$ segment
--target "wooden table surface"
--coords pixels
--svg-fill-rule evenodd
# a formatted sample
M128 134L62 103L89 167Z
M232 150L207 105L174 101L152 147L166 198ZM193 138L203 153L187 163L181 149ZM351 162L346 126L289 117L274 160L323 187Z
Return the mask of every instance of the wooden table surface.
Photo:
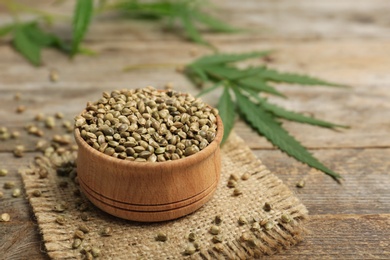
M342 259L390 259L390 51L390 21L388 0L297 0L293 1L283 0L219 0L214 2L220 11L215 13L235 26L252 29L250 33L238 34L219 34L205 33L205 37L223 52L239 52L272 49L276 51L269 66L283 70L309 74L353 86L349 89L278 85L279 89L285 92L290 98L285 100L271 98L274 102L294 110L311 114L326 120L349 125L351 129L336 131L288 122L283 122L286 128L326 165L342 175L344 179L341 186L327 176L300 163L273 148L264 138L257 135L242 122L237 120L235 130L270 169L290 187L308 208L310 215L307 225L311 232L303 242L289 250L269 258L308 259L337 258ZM17 169L28 164L37 153L33 151L33 141L38 139L26 135L23 128L39 111L51 116L56 112L63 112L66 118L71 119L85 106L86 101L97 99L103 91L125 88L137 88L149 85L160 87L171 81L176 89L194 94L198 92L183 75L176 72L173 66L155 69L143 69L125 73L121 70L126 66L141 64L186 64L195 58L189 54L195 50L200 54L210 53L209 49L186 41L175 34L164 32L155 23L136 21L126 21L107 15L96 20L90 29L85 45L99 53L94 57L78 55L73 61L53 50L43 51L44 66L36 68L30 65L13 50L7 42L0 41L0 125L22 133L22 137L17 141L0 142L0 167L9 169L8 177L0 177L0 186L7 181L15 181L18 187L23 187ZM7 212L13 217L10 222L0 223L0 259L47 259L40 235L28 202L24 197L12 198L10 191L1 189L5 195L0 201L0 213ZM23 158L14 158L11 152L16 143L26 143L28 151ZM50 69L57 69L59 76L59 82L49 82L48 77ZM69 37L68 25L59 25L54 29ZM37 5L55 11L59 8L48 5L51 1L40 1ZM301 179L307 180L304 189L297 189L294 184ZM3 10L0 14L0 24L11 20ZM21 114L15 114L16 107L23 104L28 110ZM214 106L217 94L204 98ZM66 12L72 9L70 0L61 11ZM21 99L15 102L14 94L21 92Z

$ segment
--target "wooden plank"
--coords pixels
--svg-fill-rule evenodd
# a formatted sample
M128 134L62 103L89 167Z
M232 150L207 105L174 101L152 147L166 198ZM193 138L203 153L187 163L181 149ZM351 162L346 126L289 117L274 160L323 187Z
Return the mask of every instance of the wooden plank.
M239 28L251 28L251 34L238 34L241 39L268 38L310 39L337 38L377 38L388 39L389 31L388 2L384 0L345 0L341 1L337 0L326 1L316 0L297 0L293 3L288 0L265 0L260 2L256 0L247 0L238 4L233 0L214 0L213 3L216 8L205 8L221 19ZM112 13L98 18L99 26L92 25L90 29L91 33L87 36L88 41L99 40L103 37L108 38L139 40L146 42L152 42L158 40L167 40L172 41L183 40L184 37L163 30L163 25L157 27L155 23L121 19L113 19ZM56 5L47 0L38 2L35 7L57 14L68 15L72 13L74 2L65 1L60 5ZM232 39L231 34L215 34L204 32L210 41ZM66 37L70 39L70 26L57 25L56 30L61 31ZM3 14L0 18L0 22L5 23L12 20ZM110 24L113 20L116 22L114 27ZM183 34L181 29L176 29L179 33ZM128 32L123 35L122 31Z
M18 169L22 167L26 167L32 160L37 153L26 153L23 158L16 158L10 153L0 153L0 169L7 169L8 173L6 176L0 177L0 189L3 193L3 198L0 199L0 212L5 212L9 213L12 219L12 223L17 223L30 222L32 214L30 210L28 201L26 200L26 196L21 178L21 177L18 173ZM3 186L5 182L13 182L16 186L13 188L18 188L22 190L22 195L17 198L12 197L13 189L4 189Z
M272 259L390 259L390 229L388 228L390 224L390 214L377 214L373 215L369 215L318 215L311 216L308 225L310 233L304 241L289 250L268 258Z
M0 231L0 236L3 241L0 244L1 259L8 259L12 260L21 259L29 259L38 260L36 259L44 260L49 258L44 252L44 246L39 235L38 227L34 224L30 222L22 222L24 223L12 224L13 223L2 224Z
M6 222L0 223L0 236L2 240L0 244L1 259L48 259L44 251L43 247L36 222L30 206L27 200L20 175L18 173L18 169L21 167L26 167L36 154L37 153L26 153L23 158L14 158L11 153L0 153L0 167L9 170L8 175L0 178L0 189L4 194L3 198L0 198L0 214L5 213L10 214L11 218L10 222ZM15 183L15 188L22 189L22 196L17 198L12 197L12 189L7 190L3 188L4 183L11 181Z
M325 214L379 214L388 213L390 208L390 195L389 191L390 167L390 163L388 159L390 156L390 149L331 149L329 150L316 150L312 151L315 156L326 165L335 171L341 174L343 178L342 185L338 184L332 179L321 172L310 168L283 154L279 151L259 150L255 151L256 156L273 172L287 184L297 195L308 209L310 214L318 215ZM306 186L302 190L295 187L296 183L302 179L306 181Z
M283 70L304 73L351 85L352 89L305 88L280 85L280 89L292 97L288 100L270 99L276 103L303 113L311 113L320 118L350 125L351 129L338 132L290 123L285 123L286 128L314 153L321 161L344 176L343 185L339 185L324 174L306 167L276 150L263 138L258 136L239 120L235 129L255 151L256 155L292 189L308 208L312 215L308 223L311 233L302 244L271 258L282 259L302 259L323 258L356 259L389 258L389 172L389 125L383 118L390 118L389 91L390 75L388 71L390 64L390 56L382 54L390 52L388 0L333 0L329 1L311 0L298 0L293 2L286 0L249 0L239 3L234 0L216 0L219 11L213 11L216 15L238 27L253 28L250 34L213 34L205 31L205 37L222 51L239 52L250 50L277 49L269 66ZM52 116L56 111L64 112L69 121L83 108L86 101L96 99L102 91L128 87L132 88L150 85L161 87L167 82L172 82L182 91L194 93L198 91L181 75L175 72L175 64L186 64L195 58L190 55L190 50L197 49L200 54L210 53L209 49L184 41L180 36L163 31L153 23L136 21L123 21L107 15L96 20L87 36L86 46L99 52L97 57L78 56L72 61L63 55L51 50L43 51L44 66L34 69L9 46L5 43L0 43L0 111L1 125L24 133L22 127L40 111ZM5 191L5 198L0 201L0 208L12 213L13 221L0 226L0 233L5 243L0 244L0 252L6 252L6 259L46 259L40 252L40 240L26 200L11 198L10 191ZM29 161L36 153L28 153L24 159L15 159L8 152L18 143L24 143L31 152L38 137L25 136L18 140L0 143L0 167L11 168L10 176L0 179L0 185L6 180L14 180L21 185L16 169ZM169 64L165 68L137 70L127 73L121 72L124 66L146 64ZM39 1L39 5L56 12L71 13L73 1L66 2L61 8L51 5L49 1ZM66 38L70 37L68 24L61 24L52 28ZM60 81L55 83L49 82L48 75L51 68L59 70ZM18 104L25 104L29 109L23 114L17 115L13 112ZM303 189L295 189L295 183L303 178L307 184ZM205 100L214 105L219 93L209 95ZM15 92L22 92L22 101L14 102L13 96ZM11 20L0 11L0 23ZM47 136L52 135L57 130L47 132Z
M321 119L348 125L352 128L340 132L287 122L284 126L308 148L335 147L389 147L388 124L382 119L390 116L390 110L388 86L390 79L387 69L390 65L390 58L382 56L383 51L390 50L390 42L351 42L346 43L332 42L303 43L300 47L292 47L285 43L280 46L281 53L277 53L277 63L273 66L298 72L321 75L331 80L352 83L353 89L342 89L282 86L279 87L292 98L285 100L271 98L271 101L290 109L308 114L312 114ZM173 68L150 70L139 70L124 74L120 69L129 64L123 57L131 56L138 52L139 60L133 62L145 62L147 55L152 55L151 62L155 64L163 62L169 54L157 44L147 49L140 49L136 46L128 49L121 49L114 53L103 51L98 58L84 58L74 61L70 67L54 53L47 53L50 60L55 60L60 70L60 82L51 83L47 80L49 67L35 69L20 60L16 64L17 56L8 59L13 60L15 71L24 71L22 76L9 70L0 72L2 94L0 98L1 104L0 117L4 119L2 123L11 126L21 126L26 119L31 120L35 114L42 111L48 114L59 111L69 114L70 119L82 109L88 100L96 100L102 91L128 87L132 88L150 85L161 87L167 82L174 82L178 89L195 94L197 90L181 75L176 73ZM237 129L253 148L272 147L242 124L238 124ZM24 104L29 109L22 115L11 116L18 104ZM218 93L205 97L205 101L215 105ZM23 93L25 100L14 102L13 95L18 91ZM97 65L109 59L116 64L115 68ZM328 58L337 55L341 65L334 66ZM187 52L178 58L178 62L188 59ZM10 54L7 50L0 47L0 53ZM321 49L335 51L321 54ZM288 61L281 57L289 57L297 62ZM236 51L244 46L232 45ZM298 68L301 63L305 64L305 68ZM370 53L358 50L374 50Z

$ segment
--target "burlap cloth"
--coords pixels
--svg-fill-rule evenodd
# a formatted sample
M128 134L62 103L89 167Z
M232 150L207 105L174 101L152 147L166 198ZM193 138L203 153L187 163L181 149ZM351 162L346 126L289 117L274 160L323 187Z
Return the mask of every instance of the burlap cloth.
M54 259L81 259L83 256L79 249L89 246L98 247L101 251L100 259L181 259L187 257L197 259L249 259L258 258L262 255L275 253L286 249L302 240L305 231L304 224L307 213L307 209L294 195L285 184L266 168L253 154L248 146L233 132L222 149L222 167L221 180L214 196L208 203L194 213L176 220L160 223L147 224L127 221L108 215L90 204L86 212L91 220L83 221L80 217L80 199L73 194L78 185L70 181L67 187L58 184L65 178L52 173L46 178L41 179L35 174L22 174L26 191L41 232L48 255ZM234 173L240 176L247 172L252 176L247 180L238 180L238 186L243 193L239 196L233 196L233 189L226 187L229 176ZM77 249L72 249L74 233L81 223L86 224L91 230L86 236L81 247ZM219 245L212 242L213 235L208 232L216 215L220 215L222 219L220 226L223 241ZM200 249L191 256L186 256L184 252L189 243L187 237L190 232L195 232ZM271 230L267 230L263 227L256 230L250 229L254 220L259 221L269 220L275 224ZM62 213L54 212L53 208L60 201L67 202L68 208ZM114 230L112 236L105 237L101 235L101 229L108 226ZM166 233L169 239L165 242L155 241L156 234L160 232ZM60 213L68 219L64 225L59 225L55 220ZM292 221L288 223L281 222L282 213L292 217ZM266 212L263 208L265 201L272 205L271 212ZM239 225L238 220L240 216L245 217L249 224ZM37 189L42 192L42 197L33 197L32 192Z

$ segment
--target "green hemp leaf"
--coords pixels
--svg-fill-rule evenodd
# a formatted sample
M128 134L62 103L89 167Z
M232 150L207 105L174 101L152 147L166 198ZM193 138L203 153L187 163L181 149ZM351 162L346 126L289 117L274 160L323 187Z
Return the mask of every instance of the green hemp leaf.
M287 154L304 163L325 173L337 181L342 177L339 174L329 169L320 162L304 147L292 136L284 129L279 119L284 119L333 129L338 127L343 128L347 126L332 123L306 116L298 112L290 111L269 102L262 94L266 93L281 97L286 98L284 94L278 91L272 84L282 82L284 83L306 85L317 85L337 87L345 87L345 86L309 76L297 74L280 72L263 66L248 67L243 69L233 65L233 63L245 60L251 58L259 58L267 56L270 52L265 52L254 52L238 54L215 54L202 57L187 65L184 72L189 79L197 85L206 87L198 95L206 94L220 87L223 87L223 92L219 99L218 107L225 131L223 142L226 140L233 127L235 117L237 113L252 128L260 134L267 138L271 143Z
M199 30L200 26L201 26L214 32L221 32L228 33L239 32L240 30L232 27L216 18L202 11L200 6L205 5L206 1L180 0L154 0L150 1L130 0L122 0L112 5L110 9L122 11L131 18L155 20L166 20L169 27L173 28L176 22L177 23L181 24L188 39L199 44L210 45L202 36Z
M41 64L41 50L48 47L55 48L59 49L63 51L67 51L67 47L63 41L55 35L44 31L40 28L37 22L28 22L26 23L19 23L9 24L0 28L0 36L5 36L8 34L12 34L12 44L15 49L23 56L29 61L33 64L37 66Z
M80 47L79 49L80 44L84 38L90 24L93 13L93 0L77 0L77 2L74 13L73 18L73 34L71 48L71 55L74 56L77 52L78 54Z

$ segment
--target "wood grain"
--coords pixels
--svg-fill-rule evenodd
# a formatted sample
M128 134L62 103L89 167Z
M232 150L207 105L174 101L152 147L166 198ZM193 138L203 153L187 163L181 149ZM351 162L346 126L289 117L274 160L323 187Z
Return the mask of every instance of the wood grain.
M251 50L276 49L272 61L267 65L286 71L305 73L350 85L350 89L340 89L278 85L290 98L286 100L271 98L271 101L299 112L309 113L326 120L349 125L349 130L333 131L284 121L285 127L326 165L342 174L344 178L343 184L339 185L323 174L299 163L276 150L263 138L256 134L241 121L237 122L235 129L267 167L291 187L308 208L311 215L308 226L311 232L303 243L283 253L270 258L281 259L389 259L390 191L390 165L388 160L390 153L389 121L390 115L390 73L389 42L390 24L387 0L298 0L293 2L286 0L250 0L238 2L233 0L215 0L220 11L212 10L218 16L234 25L251 29L250 33L234 34L214 34L206 31L204 36L222 51L240 52ZM0 187L6 181L12 180L21 188L21 182L16 169L26 165L38 153L32 152L38 137L24 136L23 126L39 112L51 115L58 111L64 112L69 121L84 108L86 101L97 99L103 90L143 87L149 85L160 87L172 81L177 89L194 94L198 92L182 75L175 72L176 64L185 64L194 59L189 52L194 49L200 54L211 53L208 49L185 41L182 36L163 31L153 23L137 21L125 21L111 15L107 15L96 20L87 36L85 45L99 53L96 57L77 56L73 61L52 50L45 50L43 54L44 66L34 69L10 47L7 41L0 41L0 125L23 133L21 139L0 143L0 168L10 169L9 177L0 177ZM2 190L6 195L0 202L0 210L11 213L12 222L0 223L0 236L4 242L0 246L0 259L47 259L46 254L42 253L39 235L26 200L22 198L11 198L9 190ZM46 9L60 13L72 13L72 1L67 1L60 9L46 0L36 3ZM130 64L168 64L166 68L136 70L125 73L121 70ZM17 143L25 143L29 151L24 158L16 159L9 153ZM66 25L57 25L52 29L69 38L70 32ZM59 81L54 83L48 80L49 71L54 68L59 71ZM206 97L205 101L213 105L220 93L216 92ZM27 111L21 115L14 112L18 104L26 105ZM11 21L10 17L0 9L0 23ZM306 179L306 187L298 190L294 184L301 179ZM16 102L13 97L16 92L21 92L23 98ZM46 130L46 136L51 136L54 131Z

